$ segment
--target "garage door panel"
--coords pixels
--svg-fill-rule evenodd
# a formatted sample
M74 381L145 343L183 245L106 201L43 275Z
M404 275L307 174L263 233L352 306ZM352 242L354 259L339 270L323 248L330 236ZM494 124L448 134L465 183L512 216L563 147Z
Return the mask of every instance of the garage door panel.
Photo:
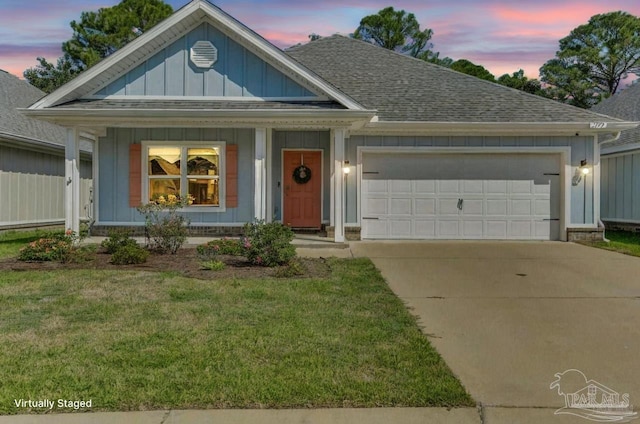
M509 238L516 239L527 239L532 238L533 233L532 228L532 223L530 220L522 221L514 220L509 222Z
M459 224L460 224L458 220L440 220L437 222L438 238L459 238Z
M486 199L486 216L506 216L508 212L508 199Z
M560 176L543 174L559 174L560 168L559 155L545 154L372 154L364 153L363 158L363 171L373 171L362 175L362 233L364 238L471 239L559 239L561 206L560 195ZM364 217L379 218L365 221Z
M416 218L414 226L415 234L416 238L420 238L429 239L436 238L436 221L433 219L429 220L417 219Z
M469 194L473 195L476 194L480 194L480 195L484 193L484 181L480 180L462 180L462 194Z
M466 220L462 222L462 234L463 238L468 239L482 239L484 231L484 220Z
M535 202L535 210L534 212L536 216L544 218L550 218L549 214L551 209L551 204L550 199L536 199Z
M365 200L363 207L363 212L365 216L373 215L371 216L385 215L385 217L388 213L388 206L389 200L386 198L369 198Z
M442 180L438 182L438 194L456 194L456 195L460 193L460 182L457 180Z
M413 201L412 197L398 198L400 197L392 197L390 203L389 213L393 215L406 215L410 216L413 212Z
M412 238L412 223L411 219L401 220L397 219L389 220L389 229L392 235L396 238Z
M412 193L412 181L408 180L391 180L389 185L390 187L390 192L393 194L408 194Z
M388 182L385 180L363 180L363 189L367 192L373 194L379 193L380 194L388 194Z
M415 209L414 211L416 216L426 216L424 215L432 216L436 214L436 198L415 198Z
M458 206L459 198L442 198L437 200L437 214L441 216L459 216L459 210Z
M414 188L416 194L436 194L436 180L417 180L413 182Z
M517 216L528 216L533 215L533 202L529 199L512 199L510 203L510 215Z
M463 216L476 215L480 215L480 216L484 215L484 199L464 199L463 207L461 213Z
M507 181L487 180L489 181L485 181L486 189L486 194L499 194L506 195L508 192L508 186Z
M492 221L488 220L490 221L486 221L485 230L486 238L495 239L507 239L508 235L507 228L508 228L508 224L506 220L502 220Z
M512 181L511 184L511 193L514 194L531 194L532 192L532 182L528 180L526 181Z

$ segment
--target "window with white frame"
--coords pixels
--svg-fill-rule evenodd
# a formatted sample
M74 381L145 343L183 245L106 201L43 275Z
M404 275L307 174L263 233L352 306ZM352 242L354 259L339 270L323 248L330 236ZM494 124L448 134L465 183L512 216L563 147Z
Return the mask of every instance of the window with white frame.
M221 207L221 195L224 145L219 143L195 143L182 146L168 145L147 145L145 151L145 158L147 165L147 192L149 201L156 200L162 196L166 198L170 195L175 195L184 198L188 196L190 206L199 207Z

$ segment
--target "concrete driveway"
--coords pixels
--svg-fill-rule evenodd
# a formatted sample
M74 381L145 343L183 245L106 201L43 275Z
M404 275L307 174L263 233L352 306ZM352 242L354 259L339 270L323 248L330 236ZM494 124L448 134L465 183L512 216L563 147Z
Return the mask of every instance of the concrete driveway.
M640 405L640 259L570 243L550 242L360 242L350 244L353 255L370 257L383 274L392 289L418 317L429 339L475 399L483 406L482 414L487 424L501 422L551 422L566 423L587 421L573 416L554 416L554 411L564 405L564 398L549 388L557 373L576 368L592 379L622 394L628 392L631 405Z

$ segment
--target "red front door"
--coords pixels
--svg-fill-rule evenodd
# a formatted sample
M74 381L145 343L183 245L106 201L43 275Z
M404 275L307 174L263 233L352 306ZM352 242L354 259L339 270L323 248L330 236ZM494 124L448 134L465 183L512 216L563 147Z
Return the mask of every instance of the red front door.
M283 192L284 196L283 209L283 224L293 228L321 228L321 190L322 184L321 151L303 151L285 150L283 156Z

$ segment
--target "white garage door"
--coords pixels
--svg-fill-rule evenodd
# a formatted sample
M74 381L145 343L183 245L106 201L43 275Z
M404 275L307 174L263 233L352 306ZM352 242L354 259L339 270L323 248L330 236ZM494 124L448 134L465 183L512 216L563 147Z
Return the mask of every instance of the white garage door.
M363 158L362 195L362 238L369 239L520 239L559 240L560 196L560 155L540 154L399 154L364 153Z

